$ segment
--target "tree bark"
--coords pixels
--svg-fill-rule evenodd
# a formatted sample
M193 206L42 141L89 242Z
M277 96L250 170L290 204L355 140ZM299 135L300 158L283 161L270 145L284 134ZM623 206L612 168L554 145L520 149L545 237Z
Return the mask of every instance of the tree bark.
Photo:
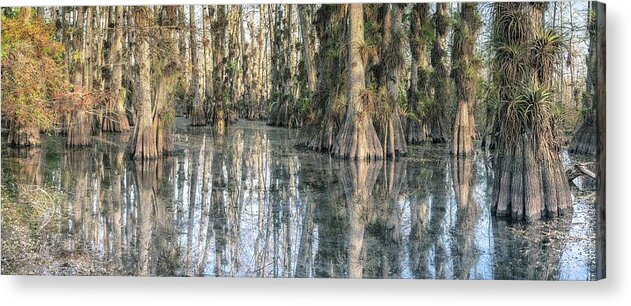
M508 57L503 53L507 48L530 48L536 41L543 25L540 5L525 3L494 3L493 35L496 37L494 67L501 69L494 77L501 103L495 118L502 118L497 134L497 151L495 155L496 173L494 177L493 198L493 212L496 216L529 221L540 219L544 217L556 217L571 206L571 196L561 161L550 112L545 109L545 94L540 95L535 92L545 93L550 84L549 76L553 67L527 65L526 63L535 63L540 64L545 62L534 53L524 53L516 58ZM526 25L521 35L515 36L504 25L516 16L522 16ZM523 108L535 110L526 113ZM543 98L527 99L534 96Z
M10 146L15 147L19 147L38 146L41 144L39 127L33 124L21 125L17 123L13 120L9 120L8 138L7 141Z
M316 85L316 70L314 65L313 56L314 44L311 33L311 21L309 17L310 15L311 9L310 5L297 5L298 10L299 14L299 19L302 41L302 48L303 60L306 73L308 88L311 92L315 91Z
M137 121L136 114L136 91L138 80L138 71L137 60L133 59L132 55L136 47L136 38L137 34L136 27L133 17L132 7L126 5L125 10L125 25L127 30L124 32L126 37L124 40L124 48L128 49L128 52L123 52L123 59L126 64L127 62L127 73L123 74L123 83L126 88L128 94L125 101L127 118L130 126L135 126Z
M400 4L383 4L384 13L382 31L382 45L380 63L381 72L379 78L380 93L382 93L384 106L382 108L386 112L383 117L379 116L378 126L380 131L383 135L382 140L384 151L383 155L393 157L407 154L407 146L404 133L399 106L399 90L401 74L403 69L404 62L403 47L403 37L401 27L401 11Z
M213 47L212 49L213 43L210 31L211 31L211 22L214 15L214 6L205 5L203 8L203 39L202 43L204 52L204 68L205 66L204 77L205 82L204 107L206 111L205 117L208 118L208 112L214 94L213 85Z
M373 159L380 159L384 156L381 144L378 138L371 119L364 106L365 76L365 64L360 49L364 42L363 4L350 4L348 12L349 25L348 42L348 92L346 114L346 118L343 126L337 136L332 151L333 155L341 158L358 160Z
M188 93L191 85L191 59L190 46L191 42L189 38L189 32L190 34L189 26L186 21L185 10L185 6L183 5L178 7L179 38L179 44L181 59L180 61L183 73L183 76L181 84L181 88L184 98L181 102L185 105L182 105L187 116L190 116L189 101Z
M306 119L306 126L302 132L300 144L313 150L331 152L340 123L343 119L345 109L335 107L346 89L346 82L341 81L345 76L341 73L347 68L347 50L336 47L345 43L346 6L342 7L335 5L322 5L316 13L315 26L320 48L316 56L317 74L316 89L312 102L313 106Z
M583 107L582 114L568 148L569 153L592 155L597 153L597 141L598 134L596 125L598 108L598 98L596 92L596 63L598 59L596 58L597 34L597 27L595 18L590 18L595 12L595 2L590 2L588 12L588 23L589 43L587 59L587 71L585 89L585 93L583 97Z
M154 94L155 100L153 122L156 138L156 149L158 156L170 153L174 151L173 137L174 131L175 109L174 103L175 95L175 87L177 79L180 75L181 67L177 53L178 48L176 34L176 29L177 23L175 6L162 6L160 13L160 27L158 44L160 52L154 52L155 61L153 80L155 85Z
M451 75L454 80L456 91L457 107L455 120L453 128L452 154L464 156L474 154L473 142L475 137L474 110L476 99L478 65L475 59L475 45L481 24L481 21L477 12L477 4L473 3L462 3L460 10L460 19L454 30L454 45L452 49L452 70Z
M224 81L225 69L225 38L225 34L227 22L226 17L226 7L222 5L216 6L216 17L213 26L213 40L214 48L213 53L214 57L213 61L214 69L213 67L214 77L213 83L214 95L214 101L210 115L214 126L219 135L223 135L225 130L225 118L226 120L224 95L226 90L226 85Z
M129 131L129 123L126 114L125 107L126 93L122 86L123 64L124 66L122 49L123 45L123 26L124 10L122 6L116 6L115 11L116 20L113 32L109 54L109 70L111 75L109 87L110 92L108 100L106 115L104 116L102 125L103 131L110 132L124 132Z
M159 153L156 146L156 138L155 129L153 125L152 97L151 86L152 82L149 40L149 30L152 25L152 13L150 7L142 6L133 7L134 20L137 27L144 35L138 35L134 56L137 60L139 68L139 77L136 95L138 106L138 119L134 131L132 143L132 157L136 160L148 160L157 158Z
M203 77L204 51L198 40L195 8L194 4L189 6L190 30L190 44L191 52L192 74L192 78L189 96L192 98L192 103L190 116L191 126L206 126L206 120L203 108L205 94L203 88L204 82Z
M72 68L73 72L71 81L74 87L75 93L73 99L76 105L69 115L68 127L66 146L71 147L77 147L86 146L91 144L91 131L90 116L87 112L87 108L91 105L91 99L89 91L90 87L84 83L86 71L86 59L84 51L83 42L88 38L83 30L85 18L85 7L77 7L77 17L75 21L75 29L78 29L79 34L74 39L74 49L77 56L73 57ZM92 11L88 9L88 14ZM89 23L87 28L90 28Z
M427 126L427 119L424 115L423 109L429 101L430 90L429 81L430 73L428 48L430 37L422 30L429 28L430 24L429 11L429 4L425 3L419 3L412 6L410 33L411 65L410 85L407 95L409 112L414 116L407 121L406 139L409 144L419 144L427 140L429 132Z
M433 143L446 143L446 138L445 134L446 128L447 92L448 73L446 59L448 24L446 13L447 7L447 3L437 3L436 10L433 19L436 31L435 41L431 53L431 63L434 69L432 76L432 83L434 91L434 96L429 108L429 116L428 120L430 128L430 136Z
M274 126L292 126L292 122L291 118L295 110L293 106L294 98L291 92L291 87L293 84L292 61L291 9L291 5L284 5L282 9L277 9L275 15L272 57L272 103L268 123Z

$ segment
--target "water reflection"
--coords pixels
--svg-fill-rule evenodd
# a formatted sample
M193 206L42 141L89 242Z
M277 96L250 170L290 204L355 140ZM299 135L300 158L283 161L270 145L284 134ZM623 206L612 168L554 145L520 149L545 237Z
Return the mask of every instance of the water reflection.
M575 212L565 219L526 226L493 220L488 203L492 173L487 156L481 153L474 158L446 159L446 150L439 148L419 147L407 157L394 162L344 162L321 154L299 151L292 146L293 132L244 121L230 128L226 136L218 139L203 133L175 135L176 146L183 150L160 161L136 163L126 158L125 148L115 144L126 142L113 136L90 149L66 150L51 137L44 148L18 152L6 149L3 156L3 189L19 186L38 186L62 191L66 197L52 219L37 235L42 238L39 257L48 264L29 270L6 271L10 273L196 276L393 278L486 279L591 279L593 274L593 211L588 201L575 201Z

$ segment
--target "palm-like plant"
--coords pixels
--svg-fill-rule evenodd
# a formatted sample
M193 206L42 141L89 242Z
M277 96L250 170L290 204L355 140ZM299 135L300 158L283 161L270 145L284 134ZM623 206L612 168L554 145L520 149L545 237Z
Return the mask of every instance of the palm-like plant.
M550 88L550 76L561 63L560 53L565 47L562 35L554 32L538 29L542 24L541 17L542 7L536 4L526 3L494 3L493 46L495 53L493 59L493 82L497 98L500 102L495 112L496 124L493 132L499 153L495 156L498 173L495 177L494 188L494 212L500 216L510 216L514 219L523 220L539 219L544 216L555 216L571 205L568 187L560 160L554 125L554 109L553 92Z

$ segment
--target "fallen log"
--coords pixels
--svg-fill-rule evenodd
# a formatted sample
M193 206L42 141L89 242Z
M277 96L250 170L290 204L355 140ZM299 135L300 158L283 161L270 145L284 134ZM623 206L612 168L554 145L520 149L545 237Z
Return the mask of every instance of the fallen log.
M584 175L589 177L593 179L596 179L596 174L595 174L586 167L587 165L591 164L591 162L589 163L580 163L574 164L574 166L570 169L566 170L566 175L568 179L568 181L572 181L576 178Z

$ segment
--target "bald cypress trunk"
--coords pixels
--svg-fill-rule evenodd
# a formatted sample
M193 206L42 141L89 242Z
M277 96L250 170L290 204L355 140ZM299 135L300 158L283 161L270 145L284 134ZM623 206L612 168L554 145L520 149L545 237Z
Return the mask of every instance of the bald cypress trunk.
M173 152L174 148L173 139L174 129L175 107L174 103L176 82L181 73L179 59L176 51L178 47L176 33L177 20L176 18L176 6L162 6L159 16L159 26L160 24L158 48L160 51L154 54L155 59L153 61L155 65L153 78L155 82L154 96L155 100L153 120L153 126L155 130L156 140L156 149L158 156Z
M381 140L384 151L383 155L393 157L407 154L407 144L406 144L399 106L400 80L404 64L403 45L403 36L401 26L402 20L401 5L397 4L383 4L382 36L380 60L380 74L378 78L380 89L380 103L384 103L381 108L385 112L376 118L380 118L377 125L382 138Z
M17 147L38 146L41 144L39 127L34 124L19 124L13 120L9 120L8 127L9 125L8 133L8 137L7 141L10 146Z
M133 11L132 7L126 5L125 10L125 23L126 29L125 33L124 46L129 52L123 52L123 56L124 62L128 64L126 71L123 75L123 83L127 90L126 107L126 112L128 120L130 126L135 126L137 121L136 106L136 94L138 82L138 68L137 61L132 56L136 47L136 39L137 33L132 11Z
M407 120L406 137L408 144L419 144L427 140L429 132L427 126L427 120L423 108L427 106L430 98L430 88L429 80L430 74L428 49L430 38L424 30L430 28L429 8L429 4L425 3L413 4L411 16L410 37L409 36L411 55L411 59L410 86L407 93L408 105L408 110L413 116Z
M436 6L436 11L433 18L436 33L434 42L431 53L431 62L433 69L433 73L431 79L432 86L434 90L434 95L429 107L429 116L428 121L430 129L430 136L433 143L446 143L447 117L446 118L447 104L447 89L448 75L446 58L448 26L447 15L447 3L438 3Z
M91 144L91 131L90 116L87 112L89 106L91 97L89 92L90 88L85 82L86 65L84 49L84 42L87 37L83 29L85 20L85 7L78 7L76 12L75 29L79 32L74 38L74 48L76 56L72 58L72 73L71 82L74 88L76 94L73 98L75 105L74 109L70 111L67 129L67 137L66 146L71 147L77 147L86 146Z
M150 48L148 38L150 29L153 25L151 8L144 6L138 6L133 8L134 20L137 27L145 37L138 37L134 55L138 63L139 69L139 77L136 95L138 106L137 113L138 118L135 127L132 142L132 155L135 160L147 160L157 158L159 153L156 146L156 134L153 125L152 93L151 88L152 83L151 70Z
M228 39L226 44L227 48L227 54L225 74L225 80L229 81L224 83L225 88L224 93L224 115L226 124L234 122L238 119L236 108L241 98L242 88L242 46L240 40L240 34L241 28L240 24L241 6L237 5L232 5L228 7L227 34Z
M341 73L347 68L347 57L346 48L341 49L336 47L345 43L346 31L346 6L330 5L322 5L317 11L314 23L320 48L316 55L316 64L317 72L316 89L312 101L311 113L306 117L306 126L302 132L300 144L316 151L330 152L333 147L337 133L345 114L345 110L334 106L341 100L346 90L347 82L343 81L346 77Z
M481 24L481 21L477 11L477 4L473 3L461 3L459 21L454 30L454 44L452 51L452 69L451 76L454 80L456 91L457 108L453 130L452 155L470 155L474 153L473 142L475 137L474 112L476 101L477 79L477 72L479 69L479 65L475 58L475 45Z
M225 128L225 122L226 118L225 109L225 101L224 96L227 86L224 81L225 79L225 67L226 63L225 52L225 33L227 24L226 15L226 7L222 5L216 7L216 17L213 26L213 43L214 47L213 54L214 58L213 59L213 87L214 93L212 109L210 115L214 126L219 135L223 135Z
M495 162L497 171L494 177L493 211L496 216L509 217L515 220L534 220L546 217L555 217L571 206L571 196L560 158L560 154L547 99L551 96L549 88L551 84L549 76L557 63L548 59L555 59L556 50L553 41L544 37L542 13L544 8L540 4L518 3L495 3L493 15L494 59L494 80L501 103L495 118L502 118L499 124ZM533 51L516 55L506 52L517 48L527 48ZM519 22L521 31L516 34L505 25Z
M213 95L213 77L212 79L213 71L213 49L211 33L211 20L214 15L214 6L205 5L202 10L203 12L203 38L202 42L204 53L204 79L205 83L204 88L204 106L206 119L208 116L208 111L210 108Z
M108 100L106 113L103 118L102 129L107 132L124 132L129 130L129 123L125 111L126 91L122 88L123 66L123 26L124 10L122 6L115 7L115 22L109 54L109 62L110 80L109 89L110 91Z
M366 112L365 105L365 64L360 49L364 42L363 4L350 4L348 9L349 31L347 36L348 44L348 90L346 114L346 118L336 138L332 151L333 155L338 157L357 160L372 159L379 159L383 157L383 152L382 147L375 130L370 115Z
M598 110L598 106L595 86L596 80L596 64L597 60L596 55L596 19L592 17L595 12L595 8L598 4L591 2L588 11L588 23L589 43L587 59L587 71L584 96L582 97L583 101L583 109L582 114L568 148L568 151L572 153L593 155L597 152L597 145L596 114Z
M291 39L291 12L290 5L283 5L282 9L277 9L275 13L274 32L274 38L272 42L273 47L272 52L272 104L270 110L268 124L276 126L290 126L292 113L294 112L293 104L293 99L290 86L292 86L291 55L292 48Z
M190 31L190 40L192 71L192 78L189 95L192 99L191 106L190 120L192 126L202 126L206 125L206 120L203 108L205 94L203 88L203 66L204 62L203 57L203 49L197 36L197 32L196 15L194 5L189 5Z
M302 44L302 59L306 78L309 91L315 91L316 85L316 70L314 66L313 56L313 52L315 44L314 39L312 36L312 21L310 17L312 10L311 5L297 5L298 10Z
M182 94L181 108L182 107L187 116L190 116L190 97L188 96L191 84L191 60L190 45L189 32L190 34L189 26L186 20L185 7L183 4L182 6L178 6L178 26L180 57L181 67L183 74L180 86Z
M93 21L95 7L87 6L83 9L85 9L85 30L83 39L85 46L83 51L85 56L84 61L83 85L87 91L91 92L93 87L93 56L94 39L95 31Z

